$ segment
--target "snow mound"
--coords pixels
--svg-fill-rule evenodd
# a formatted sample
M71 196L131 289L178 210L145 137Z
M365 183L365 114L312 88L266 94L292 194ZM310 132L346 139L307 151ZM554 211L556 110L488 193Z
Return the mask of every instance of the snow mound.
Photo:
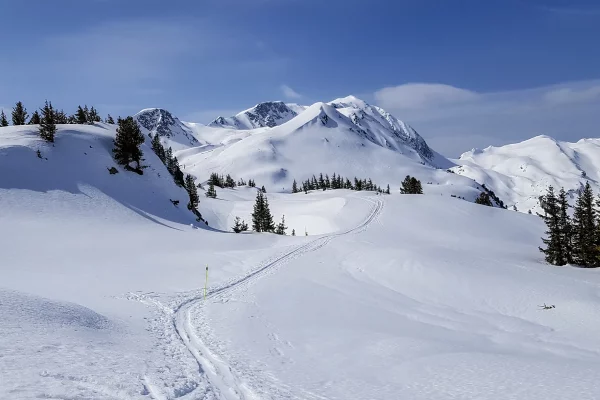
M42 326L72 326L93 329L106 329L111 326L111 322L105 317L97 313L90 309L74 303L57 301L13 291L0 290L0 313L3 319L3 328L7 329L11 327L16 328L24 323Z
M139 111L134 117L145 132L145 134L159 135L163 144L176 150L200 145L200 143L193 133L191 129L168 111L160 108L149 108Z

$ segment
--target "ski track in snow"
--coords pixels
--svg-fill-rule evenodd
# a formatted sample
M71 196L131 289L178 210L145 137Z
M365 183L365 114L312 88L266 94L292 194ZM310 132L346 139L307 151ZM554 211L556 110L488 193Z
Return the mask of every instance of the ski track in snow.
M183 387L174 389L171 396L159 389L146 374L143 378L142 383L147 395L156 400L180 399L251 400L263 398L255 393L237 376L233 369L208 347L198 335L191 321L191 311L205 305L207 300L227 301L234 293L246 289L257 281L274 272L291 260L298 258L304 254L318 250L335 238L349 234L363 232L382 212L385 203L381 197L375 199L359 197L363 200L374 204L366 220L357 226L348 230L325 235L265 261L261 265L245 274L207 292L205 301L203 289L194 291L191 297L187 296L174 307L167 307L155 298L157 294L130 293L125 297L157 308L162 314L170 319L170 324L165 325L165 329L173 329L179 340L193 357L197 364L198 377L186 379ZM305 398L324 398L305 391ZM165 386L173 389L173 385L165 382ZM169 333L163 333L162 337L169 338ZM270 388L279 392L278 388L271 385Z

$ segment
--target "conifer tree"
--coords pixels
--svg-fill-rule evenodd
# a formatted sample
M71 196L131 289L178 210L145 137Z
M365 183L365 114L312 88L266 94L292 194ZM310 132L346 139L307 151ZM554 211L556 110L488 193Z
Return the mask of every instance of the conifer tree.
M391 194L390 189L390 187L388 183L387 188L385 192L387 194Z
M569 264L573 262L572 235L571 219L568 213L569 206L566 192L563 187L560 189L558 199L558 205L559 211L558 215L559 229L561 245L561 249L565 262Z
M265 187L264 184L261 188L262 193L266 193L267 192Z
M40 137L45 140L49 142L54 142L54 138L57 128L55 122L55 115L54 110L51 103L46 100L44 108L42 110L42 117L40 122L39 131Z
M235 180L229 175L231 174L227 174L226 178L225 179L225 187L234 188L236 185Z
M594 204L593 193L589 182L586 182L584 189L580 192L574 209L573 218L572 245L573 243L573 261L578 264L585 267L596 267L598 260L598 252L596 238L596 212L594 208Z
M257 191L257 195L253 209L252 218L252 227L254 231L258 232L262 232L262 217L264 213L264 196L261 191Z
M291 235L292 236L296 236L295 229L293 229Z
M492 207L493 205L491 201L490 196L485 192L480 192L479 196L475 199L475 203L478 204L487 206Z
M274 223L272 214L271 214L269 205L268 200L266 196L264 196L264 206L263 208L261 217L262 229L263 232L273 232L275 229L275 225Z
M80 106L79 105L77 111L75 115L75 119L77 124L87 124L88 120L86 111Z
M56 124L67 124L68 122L68 118L65 112L61 109L60 111L55 111L55 120Z
M14 126L23 125L25 126L28 115L26 108L24 106L21 101L18 101L13 109L12 114L12 121Z
M95 123L96 122L101 122L101 118L97 112L97 110L92 106L89 111L88 123L91 124Z
M114 141L114 146L113 151L115 160L120 164L129 167L130 162L135 162L138 170L140 169L140 163L143 153L140 147L144 142L145 138L134 118L130 116L120 120L119 123Z
M191 175L185 175L185 189L187 190L189 197L188 210L197 210L199 203L199 198L195 182L195 178Z
M539 250L545 254L545 260L552 265L562 265L566 264L565 256L561 247L561 241L560 222L559 218L560 208L553 187L551 186L547 189L547 193L542 199L540 203L544 212L543 216L540 214L547 227L546 233L547 237L542 239L543 243L547 246L545 249L540 247Z
M154 152L162 162L164 164L166 164L167 159L166 158L165 150L161 142L160 141L160 137L158 134L154 134L156 135L152 136L151 143L151 147Z
M41 121L41 118L37 110L35 110L32 114L28 124L31 125L39 125Z
M108 124L115 124L115 122L113 118L109 113L108 115L105 122Z
M9 125L8 121L4 112L4 110L2 110L0 114L0 125L1 127L5 127Z
M84 105L83 111L85 115L85 119L88 124L94 123L93 122L92 120L91 122L90 113L87 105Z
M285 224L285 217L283 214L281 220L277 225L275 231L276 234L282 235L286 235L286 231L287 227Z
M330 189L331 187L331 182L329 177L327 173L325 176L325 182L324 180L325 186L325 188Z
M248 230L248 225L242 220L237 216L236 216L234 221L234 225L232 228L233 232L238 233L243 232Z
M214 185L213 182L209 182L209 187L205 194L207 196L205 197L213 198L213 199L217 197L217 193Z
M298 191L297 183L295 179L294 180L292 186L292 193L297 193Z

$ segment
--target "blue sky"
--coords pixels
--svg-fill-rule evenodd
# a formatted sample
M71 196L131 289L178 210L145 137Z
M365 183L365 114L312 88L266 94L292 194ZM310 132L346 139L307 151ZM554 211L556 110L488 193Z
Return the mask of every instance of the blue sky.
M352 94L379 105L413 125L438 151L453 157L471 148L512 142L543 133L570 140L599 135L600 80L600 3L589 0L359 0L205 0L187 1L87 0L23 1L3 3L0 35L5 39L0 64L0 106L7 107L21 99L30 110L41 106L45 98L72 113L78 103L94 105L104 114L127 115L147 107L165 107L184 120L207 122L220 114L229 115L265 100L285 100L307 104Z

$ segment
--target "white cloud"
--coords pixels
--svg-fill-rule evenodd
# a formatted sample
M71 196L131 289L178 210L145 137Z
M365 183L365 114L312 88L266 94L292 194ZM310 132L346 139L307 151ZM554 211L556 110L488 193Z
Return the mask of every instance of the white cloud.
M383 88L375 93L375 98L378 103L387 105L387 107L397 109L422 109L441 105L473 101L477 99L478 95L474 92L443 84L410 83L393 87Z
M284 96L288 99L299 99L303 97L303 96L294 90L290 87L284 84L280 86L280 88Z
M576 141L584 137L600 137L600 80L573 82L537 88L502 92L479 93L446 85L434 84L410 84L380 89L374 93L375 103L412 125L428 142L433 148L450 157L457 157L463 152L475 147L484 147L518 142L540 134L546 134L561 140Z

